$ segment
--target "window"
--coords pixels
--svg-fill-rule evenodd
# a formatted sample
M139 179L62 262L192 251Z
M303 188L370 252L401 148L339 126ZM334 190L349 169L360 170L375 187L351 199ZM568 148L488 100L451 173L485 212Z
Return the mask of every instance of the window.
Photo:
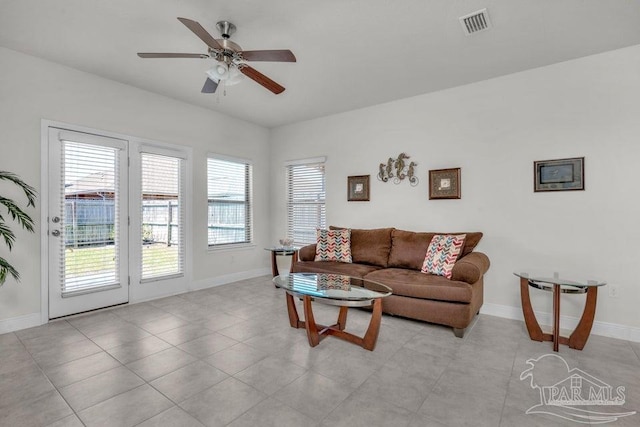
M316 228L326 228L325 189L325 158L317 158L287 163L287 184L288 190L287 203L288 237L294 239L294 245L300 246L316 242Z
M122 173L121 161L126 158L122 154L126 147L118 140L107 138L99 138L100 143L85 142L80 134L69 132L60 132L61 154L61 163L60 193L63 197L62 212L57 221L64 225L60 244L61 262L59 280L62 298L121 286L120 266L121 236L120 208L123 198L121 183Z
M141 152L141 239L142 251L141 280L155 280L159 278L166 278L184 274L184 170L183 159L171 156Z
M245 160L225 158L216 156L207 158L208 214L208 245L212 247L235 244L252 243L252 164Z

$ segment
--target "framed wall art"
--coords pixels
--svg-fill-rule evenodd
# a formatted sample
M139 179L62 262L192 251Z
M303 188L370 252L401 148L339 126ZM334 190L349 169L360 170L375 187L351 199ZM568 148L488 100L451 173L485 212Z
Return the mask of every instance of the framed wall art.
M348 176L348 201L370 201L370 192L369 187L370 175L364 175L360 176Z
M539 161L534 161L534 192L562 191L585 190L584 181L584 157L573 158Z
M461 186L460 182L461 172L461 168L453 168L449 169L429 170L429 199L461 199Z

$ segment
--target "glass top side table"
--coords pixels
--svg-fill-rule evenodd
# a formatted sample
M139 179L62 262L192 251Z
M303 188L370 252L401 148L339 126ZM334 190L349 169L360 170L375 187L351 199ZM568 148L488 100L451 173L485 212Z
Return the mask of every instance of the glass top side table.
M582 350L588 339L593 323L595 315L598 287L606 285L605 281L594 279L572 278L556 272L542 272L530 270L518 270L513 273L520 278L521 301L525 322L530 338L537 341L551 341L553 345L553 350L557 352L560 344L567 345L571 348ZM560 335L560 297L561 293L572 294L587 294L585 305L580 321L571 335L567 338ZM553 330L551 334L543 332L535 316L531 303L529 292L529 287L553 292Z
M276 256L280 255L281 256L293 256L292 263L295 263L297 260L297 254L298 248L294 247L274 247L263 248L266 250L271 252L271 256L272 276L275 277L279 275L277 264L277 260Z

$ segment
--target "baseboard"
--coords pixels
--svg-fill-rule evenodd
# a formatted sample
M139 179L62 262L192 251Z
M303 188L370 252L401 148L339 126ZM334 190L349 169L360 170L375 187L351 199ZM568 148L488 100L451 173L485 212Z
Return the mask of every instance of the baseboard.
M605 322L595 320L593 325L591 334L626 340L636 342L640 342L640 328ZM524 321L522 310L520 307L507 306L498 304L484 303L479 313L510 319ZM573 330L577 326L579 319L574 317L560 315L560 324L564 328ZM551 313L534 311L540 325L551 326L553 322Z
M41 314L39 312L1 320L0 321L0 334L2 334L15 331L29 328L41 325Z
M262 268L242 272L225 275L207 279L190 282L188 290L182 290L164 295L157 295L152 298L145 299L141 298L131 302L137 303L165 297L179 294L195 290L199 290L231 283L242 280L254 278L267 275L271 276L271 270L268 268ZM41 312L5 319L0 319L0 334L7 333L42 325Z
M266 275L271 275L271 270L268 268L262 268L235 273L191 282L189 287L189 291L205 289L208 288L227 284L239 281L258 277Z
M219 286L239 281L267 275L271 275L271 270L267 268L261 268L263 269L258 269L235 273L196 281L192 281L187 285L187 289L179 289L175 291L144 298L138 298L130 302L132 303L137 303L151 301L162 298L183 294L187 292L205 289L212 287Z

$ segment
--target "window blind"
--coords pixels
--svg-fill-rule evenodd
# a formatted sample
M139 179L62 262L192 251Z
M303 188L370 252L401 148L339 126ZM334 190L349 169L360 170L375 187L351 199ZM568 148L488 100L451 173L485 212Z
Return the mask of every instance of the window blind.
M142 152L141 157L141 241L142 246L141 269L141 281L180 276L184 274L184 223L185 219L184 196L184 160L180 158L152 153Z
M61 135L61 197L64 202L61 207L61 236L60 240L62 261L60 265L61 296L66 297L120 286L119 279L119 249L120 245L118 229L119 219L119 206L121 199L119 180L120 165L118 159L119 148L63 140Z
M324 162L312 163L301 162L300 164L287 164L287 223L288 237L293 239L294 245L300 246L316 242L316 228L326 228L325 187L325 169Z
M208 246L217 246L252 242L252 166L250 162L241 160L232 160L224 158L210 157L207 160L208 211Z

